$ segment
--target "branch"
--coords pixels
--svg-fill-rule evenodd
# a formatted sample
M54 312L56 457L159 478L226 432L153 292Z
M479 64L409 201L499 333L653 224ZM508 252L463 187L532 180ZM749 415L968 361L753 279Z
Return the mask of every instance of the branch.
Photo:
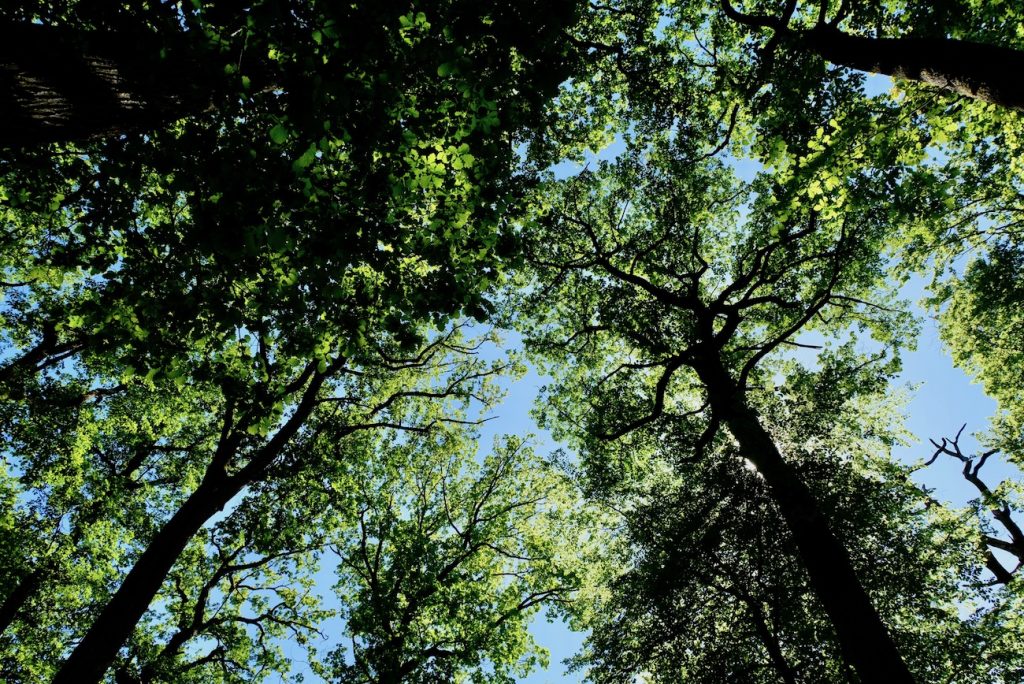
M788 22L795 10L796 0L789 0L783 17L774 17L766 15L746 14L740 12L734 8L729 0L721 0L721 7L727 16L732 20L752 28L771 28L780 32L787 31Z
M1009 542L984 534L982 538L986 546L996 548L1016 556L1019 562L1015 569L1008 572L986 547L986 565L996 578L996 583L1006 584L1024 562L1024 531L1013 518L1013 511L1007 504L1000 505L992 491L980 477L980 471L990 457L999 452L995 449L990 449L977 456L966 456L958 443L966 426L965 422L953 438L942 438L940 443L933 439L929 440L936 450L924 466L931 465L942 453L963 462L962 476L981 494L981 503L1010 535Z
M661 417L664 411L667 388L675 371L684 365L688 355L684 353L668 360L664 364L664 369L656 385L654 405L650 413L623 426L616 430L598 435L600 439L611 441L619 438L639 428L649 424Z

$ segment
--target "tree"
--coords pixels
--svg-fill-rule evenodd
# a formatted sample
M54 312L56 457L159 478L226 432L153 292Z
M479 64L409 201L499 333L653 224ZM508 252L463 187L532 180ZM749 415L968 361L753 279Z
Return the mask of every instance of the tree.
M989 440L992 451L1004 450L1008 458L1019 466L1024 460L1024 417L1021 391L1024 371L1024 321L1020 307L1021 287L1017 275L1024 260L1024 250L1013 234L1006 238L994 240L988 251L970 261L962 279L936 286L935 303L943 308L941 314L943 339L951 350L955 362L982 383L987 394L997 401L1000 413L994 419Z
M545 415L592 454L590 470L613 480L632 466L618 464L602 439L629 439L627 452L643 440L699 457L713 451L724 427L766 479L787 524L794 524L773 482L799 480L789 471L770 472L752 456L773 452L770 432L757 439L761 395L785 350L842 341L852 334L843 321L869 331L891 352L914 337L882 295L886 267L940 273L963 252L1018 224L1015 114L982 103L948 99L912 85L887 96L867 96L862 75L828 66L821 56L797 44L796 26L815 24L817 13L792 11L793 32L776 31L763 46L750 40L747 28L702 3L635 3L597 5L571 38L590 53L589 78L576 78L558 100L561 127L536 159L539 167L560 155L581 158L583 148L599 149L617 136L625 150L618 159L536 198L536 221L525 228L538 276L531 284L540 352L551 359L560 376ZM862 666L879 666L881 647L861 654ZM891 21L919 27L919 16L895 11ZM970 221L980 215L1007 222L991 230ZM823 510L810 501L795 518L816 518ZM729 179L736 167L748 184ZM957 16L962 26L980 15Z
M1019 23L1020 16L1012 9L998 9L976 2L945 2L922 4L898 2L871 3L818 1L802 3L797 0L788 0L780 13L776 3L765 14L740 12L729 0L721 0L721 8L727 17L759 33L772 32L764 47L771 52L779 43L790 43L795 49L808 51L838 66L914 81L1010 109L1024 110L1021 75L1024 64L1024 52L1012 27ZM845 23L851 30L844 31L839 26Z
M357 523L337 536L331 546L339 559L337 585L350 646L342 644L329 656L326 677L339 682L368 682L513 681L546 660L546 653L534 643L526 628L540 609L571 601L579 587L577 551L583 553L587 518L566 478L536 457L521 439L511 437L496 443L492 453L480 459L463 436L451 433L419 439L381 443L381 459L356 476ZM579 538L578 550L566 543Z
M8 8L2 13L3 119L8 124L0 137L0 145L28 146L150 131L165 127L177 118L212 115L223 121L232 120L273 91L293 120L310 119L341 121L353 115L353 81L384 74L397 46L387 36L397 17L405 15L407 36L418 32L417 8L397 2L355 7L271 0L252 3L229 1L214 3L151 3L129 8L84 0L70 3L30 3ZM458 3L427 3L423 7L446 33L447 41L426 40L414 49L421 64L407 63L420 77L440 68L448 75L467 68L473 62L484 70L510 68L495 52L485 58L480 43L492 38L517 49L520 67L553 58L551 39L573 14L573 3L545 4L544 21L530 3L497 4L487 7ZM546 87L557 85L561 71L548 61L537 78L555 77ZM368 57L375 70L362 75L351 67ZM529 97L545 88L537 81Z
M3 247L6 363L2 375L5 398L34 421L57 420L61 402L29 400L54 381L77 388L81 397L115 395L123 385L166 393L189 387L207 398L199 424L207 429L202 443L173 444L185 454L159 454L189 465L166 500L161 490L141 490L148 527L128 546L112 545L125 558L96 564L124 576L88 607L90 625L57 675L57 680L96 681L111 664L195 535L237 495L289 473L278 469L318 414L336 405L334 436L387 425L406 400L458 395L479 378L471 373L440 389L389 384L420 381L452 339L435 331L461 315L486 316L482 298L507 254L503 215L519 184L511 176L512 140L538 118L544 87L518 87L542 67L556 85L567 62L561 47L544 38L572 16L571 2L552 13L529 13L529 6L504 4L483 15L478 4L436 3L420 7L259 4L243 12L233 4L182 11L164 4L136 14L86 2L69 7L11 11L13 18L69 33L129 29L148 34L174 23L171 34L275 62L277 73L296 75L268 89L232 55L223 104L147 131L71 146L10 151L3 160L2 193L11 234ZM18 580L4 598L23 603L31 582ZM23 489L46 492L51 482L24 480ZM78 500L92 499L94 491L79 479ZM21 454L14 453L12 471L20 477ZM122 431L118 454L130 448ZM154 123L147 103L139 115ZM169 60L180 49L169 40ZM297 473L306 461L293 454ZM65 633L52 653L66 648Z
M728 441L696 461L664 438L647 444L638 441L607 453L629 463L630 469L610 486L596 486L594 495L625 516L625 538L611 595L587 608L581 622L593 630L584 651L573 662L594 682L630 682L639 677L651 682L797 682L844 681L854 676L845 664L832 625L815 598L793 544L763 479ZM889 449L901 440L898 398L885 397L889 385L879 368L852 365L853 355L828 357L818 370L790 362L785 383L757 397L762 415L799 474L817 496L880 612L893 625L902 653L920 681L1013 681L1022 661L995 643L985 623L1002 611L978 580L983 567L969 519L952 515L906 479L911 469L890 461ZM967 620L960 613L969 605L982 606Z
M409 402L443 401L463 396L490 402L490 393L478 385L494 370L449 356L465 353L450 334L437 339L415 357L384 357L375 367L339 368L327 395L319 391L328 374L322 373L318 385L297 387L301 400L284 397L278 409L287 415L232 411L238 399L208 391L209 405L168 383L179 404L167 400L167 388L134 379L139 391L105 400L114 403L91 421L53 431L26 412L24 424L9 423L24 433L24 446L15 443L13 466L25 473L19 479L28 510L13 509L12 530L19 522L40 537L13 557L19 564L5 608L11 605L11 672L28 662L35 667L54 666L69 635L80 634L84 643L113 643L113 653L129 635L187 548L186 561L199 563L196 581L204 576L202 548L212 549L208 542L194 541L208 519L238 495L282 481L330 476L331 460L315 445L326 440L339 455L338 443L365 430L393 429L430 430L432 425L450 420L442 407L409 415ZM230 540L257 534L260 517L249 514L242 528L236 526L222 546L238 545ZM272 500L283 506L288 499L272 495L260 507L266 519L274 519ZM248 552L274 556L280 550L265 541ZM439 370L451 371L436 387L432 379ZM234 509L231 518L246 516L247 505ZM156 414L151 417L140 411L140 404ZM311 384L319 371L310 367ZM298 429L312 418L316 425Z
M208 414L215 406L216 395L198 388L157 387L134 380L110 395L87 396L77 378L50 378L20 402L4 402L5 466L11 499L4 511L5 527L15 535L5 556L4 593L0 669L12 681L42 680L62 652L65 638L93 616L95 599L106 595L125 563L130 563L139 541L152 535L162 519L180 505L191 482L197 478L201 466L194 457L213 441Z
M694 574L656 607L716 601L722 620L701 620L690 635L728 626L744 634L735 652L673 653L710 678L765 664L784 679L856 668L862 680L904 681L950 668L927 664L926 620L914 579L940 567L937 594L951 596L947 562L912 555L936 549L916 537L905 570L875 581L859 553L898 554L897 531L925 529L902 486L887 487L848 468L848 452L796 438L800 418L777 407L807 379L789 365L801 357L840 392L857 395L868 368L890 377L913 328L888 297L890 272L935 274L935 301L959 356L1003 402L994 444L1014 458L1020 435L1013 398L1015 289L1005 280L1018 248L1021 141L1004 87L948 65L940 80L1008 106L908 86L887 96L866 95L863 75L825 63L851 44L896 50L950 40L1016 46L1011 24L980 5L968 13L899 3L788 5L629 2L594 5L574 28L575 3L382 2L151 3L133 9L86 1L0 9L8 45L0 55L14 144L0 157L0 279L0 428L5 436L0 525L0 665L9 679L130 680L246 679L287 667L274 642L285 631L306 639L320 614L305 592L327 532L351 567L363 547L338 531L362 530L389 562L397 604L357 573L343 577L356 644L351 663L338 651L325 672L347 677L482 675L482 661L512 673L527 644L523 626L533 589L508 579L483 620L469 620L448 588L482 601L491 578L458 574L474 563L528 562L483 546L441 577L409 559L449 566L466 549L461 518L442 534L424 534L367 484L360 503L345 487L379 478L413 509L438 491L405 481L398 463L379 456L381 432L401 431L388 447L431 468L439 451L428 443L442 425L464 420L452 404L489 404L488 378L500 369L477 362L451 322L490 316L489 291L527 255L535 280L521 280L533 320L516 320L559 373L546 418L577 446L592 490L611 492L654 458L671 465L660 482L697 485L747 514L719 531L702 507L678 497L663 509L634 499L624 519L653 529L628 539ZM1000 600L966 627L944 611L935 625L1002 650L977 670L1012 680L1021 603L1014 579L990 591ZM627 149L620 160L536 190L526 174L616 138ZM647 601L666 578L657 564L639 564L621 585ZM416 634L373 622L373 603L421 620ZM516 521L507 543L557 553ZM939 534L965 535L955 514L931 511ZM812 667L802 643L820 638L836 647ZM49 57L22 46L33 35L54 36ZM847 419L835 410L814 422L819 436ZM763 540L767 561L741 547L743 538ZM463 475L427 477L462 492ZM762 587L751 579L762 561L773 581ZM956 557L969 581L981 566ZM964 278L956 260L977 249ZM975 532L963 554L986 549ZM937 67L898 63L900 74ZM805 571L781 564L793 553Z
M849 335L852 323L865 327L887 344L896 342L901 318L870 300L879 284L878 244L886 228L872 205L853 202L841 213L806 207L780 220L770 187L752 197L721 164L680 159L673 140L665 136L652 145L558 185L541 201L531 236L531 258L546 284L532 302L539 316L542 348L569 371L556 400L564 431L585 448L600 453L599 442L640 432L653 441L661 435L699 460L728 433L763 478L793 538L814 590L837 632L843 655L864 680L910 681L912 677L816 497L795 471L750 398L759 388L771 387L771 372L761 364L787 345L801 345L797 336L815 328L830 336ZM747 205L750 219L737 222L740 207ZM872 191L867 181L855 193Z
M205 681L246 682L261 681L273 673L286 674L291 668L278 643L288 636L302 644L330 613L318 607L312 587L313 548L286 548L263 554L255 554L243 538L228 547L214 537L210 542L217 552L210 554L205 544L194 544L183 554L171 576L166 620L153 620L131 638L127 657L113 668L116 684L142 684L152 682L201 682Z
M983 533L981 542L985 549L986 565L994 577L994 583L1008 585L1013 581L1013 577L1024 563L1024 532L1014 518L1015 506L1011 499L1016 487L1011 481L1003 481L994 490L982 479L981 470L992 457L998 454L998 449L988 449L977 455L966 455L961 448L959 439L967 425L963 425L953 438L942 437L941 442L931 440L936 452L923 464L926 468L943 455L956 459L963 464L961 475L980 494L973 507ZM1007 553L1014 557L1016 564L1009 570L994 554L995 549ZM1000 531L996 532L988 520L989 516L999 524ZM1000 533L1008 538L1000 537Z
M300 435L309 420L317 423L311 439L328 439L335 443L359 431L386 428L429 430L430 424L405 424L405 400L485 397L477 386L480 379L494 372L470 365L456 366L452 375L435 387L429 381L439 370L454 365L447 352L459 350L450 346L450 336L443 336L409 359L385 356L375 368L367 362L354 369L343 356L318 371L319 360L310 362L289 392L268 397L274 403L258 407L260 412L239 410L239 397L226 396L221 411L212 415L218 438L197 455L202 469L195 487L153 535L54 679L81 681L88 674L98 679L147 609L185 548L209 520L245 489L317 465L307 451L292 452L289 446L306 441ZM328 415L315 418L318 409Z

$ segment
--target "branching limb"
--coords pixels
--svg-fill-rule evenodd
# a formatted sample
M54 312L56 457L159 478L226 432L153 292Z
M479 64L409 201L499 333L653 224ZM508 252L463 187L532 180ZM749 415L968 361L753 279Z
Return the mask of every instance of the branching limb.
M932 465L940 455L946 455L963 463L962 476L975 487L981 496L981 503L1010 536L1009 542L986 534L982 538L986 548L986 565L996 578L996 583L1006 584L1024 564L1024 531L1013 517L1013 510L1006 503L1001 503L979 474L990 457L998 453L998 449L989 449L975 456L964 454L959 442L966 425L965 423L952 438L941 438L941 441L930 440L935 449L931 457L924 465ZM1016 557L1019 561L1013 570L1007 570L991 553L991 547L1006 552Z

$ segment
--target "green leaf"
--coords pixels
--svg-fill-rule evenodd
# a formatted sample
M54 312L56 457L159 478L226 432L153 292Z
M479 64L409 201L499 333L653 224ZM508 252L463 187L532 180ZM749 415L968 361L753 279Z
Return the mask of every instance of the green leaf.
M289 138L289 131L283 124L277 123L269 132L272 141L277 144L282 144Z
M300 157L294 161L292 167L294 171L299 172L310 166L317 159L317 147L315 143L311 143L304 153Z

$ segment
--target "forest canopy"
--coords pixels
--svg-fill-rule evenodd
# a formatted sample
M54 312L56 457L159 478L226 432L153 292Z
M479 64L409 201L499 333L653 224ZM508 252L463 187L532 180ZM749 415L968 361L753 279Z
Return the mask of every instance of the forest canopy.
M1024 7L980 0L487 0L50 2L34 0L0 8L0 269L0 435L0 676L4 681L129 684L286 681L371 683L516 682L543 668L593 682L1019 682L1024 675L1024 396L1024 239ZM946 356L995 403L988 425L959 422L913 436L904 367L922 338L922 324L936 327ZM535 631L544 618L583 634L583 647L563 666L552 664ZM530 424L501 417L527 378L541 378ZM967 506L940 494L931 478L944 463L953 467Z

